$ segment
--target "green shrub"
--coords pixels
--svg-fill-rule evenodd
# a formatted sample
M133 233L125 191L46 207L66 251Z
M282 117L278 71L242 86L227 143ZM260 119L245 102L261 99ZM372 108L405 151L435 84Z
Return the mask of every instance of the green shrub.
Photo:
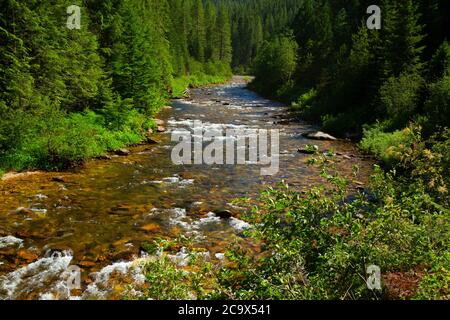
M344 113L333 116L334 115L326 115L322 117L322 130L329 133L334 135L341 136L345 133L355 133L359 134L360 129L361 125L359 121L360 119L359 114L356 110L354 113Z
M109 150L115 150L127 145L135 144L141 141L145 132L152 124L142 115L135 110L130 109L117 115L121 120L120 126L105 120L105 112L98 114L91 111L68 114L56 108L47 108L35 114L18 113L23 119L16 119L20 125L14 130L14 140L10 143L10 148L4 151L0 158L2 167L6 169L24 170L29 169L62 169L92 157L103 155ZM114 115L108 114L110 121Z
M383 111L387 112L387 116L396 120L401 124L404 124L416 109L418 104L420 91L423 87L423 79L418 74L412 73L402 73L398 78L393 77L389 78L382 86L380 90L380 100L382 104Z
M367 287L367 266L374 265L380 267L382 274L405 272L423 266L433 266L436 255L447 249L450 232L449 206L436 207L431 204L427 191L419 187L421 183L409 178L403 178L393 173L386 174L378 168L372 179L370 194L374 196L372 200L361 194L352 202L346 201L347 183L337 176L324 174L331 186L315 188L304 193L300 193L283 186L263 192L260 205L254 209L249 219L255 224L251 235L263 243L262 252L255 258L238 247L228 253L229 260L237 262L234 267L222 269L219 276L223 297L232 293L232 298L244 299L386 299L387 284L382 284L382 290L372 290ZM421 286L419 299L445 298L448 293L448 263L444 266L433 267L433 271ZM415 287L406 288L414 292ZM215 295L220 297L220 291Z
M428 270L426 272L419 285L418 291L414 299L419 299L446 300L450 300L450 251L447 251L442 254L434 257L434 262L432 267Z
M318 92L314 89L310 89L310 90L304 93L294 101L291 105L293 110L296 111L304 112L311 108L312 102L316 97L317 93Z
M425 110L428 115L431 122L429 125L431 128L435 128L438 126L444 127L450 125L450 75L446 75L440 80L434 83L429 86L430 95L428 99L425 104Z
M418 137L417 128L412 127L390 133L391 132L384 132L381 125L376 125L372 127L366 127L364 130L363 138L360 143L360 146L364 151L369 152L375 155L380 159L389 167L391 167L402 160L405 155L405 152L410 151L413 143Z

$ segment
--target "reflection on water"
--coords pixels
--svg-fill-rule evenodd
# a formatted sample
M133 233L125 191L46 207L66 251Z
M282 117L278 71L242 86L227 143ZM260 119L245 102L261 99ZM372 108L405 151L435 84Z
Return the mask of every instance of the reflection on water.
M131 156L114 156L109 160L93 160L69 172L55 173L37 173L16 178L0 183L0 298L44 299L49 298L112 298L111 287L144 281L138 267L130 261L139 257L141 244L157 237L175 238L181 234L192 237L198 245L208 250L213 257L221 257L230 239L249 226L239 218L240 209L230 204L234 198L257 195L263 187L285 180L293 187L301 189L321 182L316 171L306 165L308 156L296 152L306 144L317 144L321 150L333 150L344 155L358 155L353 145L347 142L309 141L301 133L315 129L309 124L287 122L288 112L282 105L262 98L246 89L241 81L227 85L193 90L192 99L174 101L172 110L164 110L160 117L167 122L168 131L155 137L160 143L131 148ZM174 165L171 161L171 132L192 127L194 119L202 121L205 127L280 129L280 172L274 176L262 176L258 165ZM350 175L352 166L356 164L360 167L360 183L364 183L372 164L357 156L335 159L342 174ZM74 295L65 286L64 271L70 264L82 267L82 290ZM218 212L229 212L234 216L225 220ZM115 285L109 282L113 273Z

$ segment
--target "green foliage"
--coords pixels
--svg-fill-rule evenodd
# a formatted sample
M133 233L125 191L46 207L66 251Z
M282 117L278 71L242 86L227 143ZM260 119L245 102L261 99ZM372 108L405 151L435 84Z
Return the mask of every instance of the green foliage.
M178 266L166 257L158 259L145 263L142 269L144 274L146 275L146 279L150 284L150 285L145 294L146 298L156 299L160 300L191 299L195 298L190 291L190 287L187 283L188 279L188 273L176 267Z
M254 62L255 79L252 88L268 96L292 103L305 119L323 122L323 128L339 136L351 135L360 136L364 125L389 120L393 129L402 129L409 121L421 118L427 134L431 134L436 126L449 126L447 92L447 80L450 52L448 43L445 39L445 32L440 31L446 16L441 13L449 6L442 1L378 1L383 13L381 30L368 30L365 22L367 18L366 9L371 3L363 1L340 2L325 0L316 1L306 0L298 3L296 16L288 27L294 29L295 43L282 49L279 39L283 38L285 30L275 31L269 39L274 39L258 48ZM311 90L316 93L303 107L302 94ZM293 47L296 52L295 65L287 62L279 63L284 58L292 56Z
M368 289L366 282L368 276L366 270L369 265L379 266L383 275L406 272L415 268L424 268L428 269L418 288L409 287L404 290L417 291L416 299L448 299L448 248L450 236L450 205L446 188L441 185L439 197L426 187L429 183L429 175L443 178L448 185L449 177L433 172L434 168L447 169L449 152L448 133L433 142L435 149L428 150L425 142L420 142L417 148L410 151L398 168L410 168L413 176L399 174L396 170L386 173L376 167L368 192L359 194L353 201L347 198L348 182L338 176L327 173L327 168L321 175L328 180L327 187L323 186L301 193L283 185L274 189L269 189L262 194L260 205L254 209L249 219L254 225L251 235L263 243L262 252L256 258L237 247L228 254L228 258L237 263L233 267L223 268L219 276L221 287L217 296L245 299L380 299L385 297L392 283L385 282L381 291ZM432 168L426 166L424 159L436 159Z
M450 121L450 75L446 75L440 80L435 83L431 84L429 88L431 94L425 104L425 108L426 112L430 119L431 125L444 127L449 125Z
M21 170L35 168L58 169L80 162L87 158L104 154L108 150L139 142L143 139L146 131L153 125L150 120L169 99L174 88L176 96L184 87L222 81L230 77L231 47L230 19L226 7L208 3L208 21L205 20L205 4L199 0L188 0L74 1L81 9L81 30L70 30L65 26L67 2L62 0L48 1L19 1L11 0L4 3L0 15L0 156L2 168ZM210 36L210 51L206 53L206 33ZM173 81L174 76L189 79L185 81Z
M143 262L144 270L151 287L144 297L174 299L199 298L216 299L284 299L326 299L337 300L402 298L427 299L448 299L449 270L450 206L448 195L450 159L450 130L425 142L415 135L415 147L405 151L403 159L398 161L395 168L387 173L376 166L368 189L348 198L350 182L335 173L335 168L329 166L322 155L314 161L323 169L321 175L326 183L301 193L282 183L277 187L263 191L257 205L251 210L246 218L254 226L244 233L262 246L257 255L238 241L232 244L226 254L226 261L215 267L201 259L192 251L189 266L183 267L175 264L164 251L173 246L164 241L146 247L154 256ZM394 296L392 287L398 285L389 281L389 274L401 275L406 274L411 270L415 270L417 285L409 284ZM382 290L369 289L367 269L371 264L381 268ZM247 205L250 199L240 199ZM359 174L355 168L354 175Z
M360 143L360 146L364 151L369 152L375 155L387 165L392 166L400 162L405 155L405 151L411 149L414 142L417 138L417 129L413 127L400 130L391 133L389 132L385 132L381 124L364 129L364 136Z
M282 86L285 84L289 86L294 72L297 65L297 54L298 46L291 32L276 37L272 40L264 44L255 60L253 69L256 79L264 79L262 83L255 80L253 86L257 87L264 86L264 91L268 88L279 88L283 90Z
M384 83L380 89L380 100L382 109L386 111L389 118L395 121L403 120L403 124L416 110L419 99L419 93L423 86L422 78L418 75L413 73L409 74L402 73L398 78L391 77Z
M225 72L222 76L220 72L213 75L198 73L194 75L180 77L173 79L172 84L172 97L177 98L182 98L187 88L192 88L199 87L203 85L212 84L217 84L226 82L231 76Z
M430 80L435 81L445 76L450 76L450 45L446 39L433 56L430 62L428 76Z
M109 150L118 149L126 145L135 144L142 140L145 126L145 118L134 110L129 113L126 118L121 117L122 123L120 129L105 130L106 125L103 117L91 111L83 113L75 113L68 115L64 112L55 108L49 108L39 111L39 114L27 114L21 113L17 115L26 124L22 127L17 128L20 132L9 146L9 150L0 157L0 161L5 169L25 170L30 168L61 169L80 162L87 158L103 155ZM19 119L13 119L14 123Z
M431 269L427 271L421 282L417 293L414 299L425 300L450 300L450 290L449 286L450 282L450 251L447 251L442 255L434 257L434 264Z

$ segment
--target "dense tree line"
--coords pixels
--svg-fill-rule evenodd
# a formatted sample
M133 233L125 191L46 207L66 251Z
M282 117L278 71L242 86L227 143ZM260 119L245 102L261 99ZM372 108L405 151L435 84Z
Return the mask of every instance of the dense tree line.
M386 130L400 128L413 119L432 130L436 125L448 125L450 121L448 67L450 60L448 18L450 14L449 2L440 0L402 1L397 0L361 1L298 0L301 6L291 26L291 31L279 33L263 45L254 64L254 72L257 77L254 87L261 91L293 102L305 117L322 121L326 129L335 133L361 133L363 123L383 122ZM378 4L382 11L382 29L369 30L366 25L368 5ZM266 65L283 66L272 71L267 70Z
M238 0L216 0L217 3L221 3L228 7L231 14L233 58L232 65L237 72L243 72L247 71L264 41L270 39L273 35L282 31L292 23L301 5L301 1L297 0L281 0L277 1L265 0L248 0L244 1Z
M70 1L60 0L34 1L0 0L0 155L2 166L6 168L51 167L63 166L86 157L103 153L108 149L139 140L151 124L148 120L168 99L173 90L180 91L191 82L199 83L229 76L231 59L231 26L228 8L211 2L198 0L101 0ZM81 9L81 29L69 29L66 24L68 16L67 9L70 5L78 5Z

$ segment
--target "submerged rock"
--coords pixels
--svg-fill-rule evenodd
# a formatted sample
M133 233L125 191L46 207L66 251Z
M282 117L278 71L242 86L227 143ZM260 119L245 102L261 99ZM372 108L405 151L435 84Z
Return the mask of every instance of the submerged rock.
M55 176L54 178L53 176L51 180L54 182L57 182L64 183L65 181L63 177L61 176Z
M30 215L34 213L34 211L28 208L20 207L18 208L17 208L15 212L18 214L26 215Z
M158 225L154 223L150 223L145 225L140 228L142 230L151 233L156 233L161 231L161 227Z

